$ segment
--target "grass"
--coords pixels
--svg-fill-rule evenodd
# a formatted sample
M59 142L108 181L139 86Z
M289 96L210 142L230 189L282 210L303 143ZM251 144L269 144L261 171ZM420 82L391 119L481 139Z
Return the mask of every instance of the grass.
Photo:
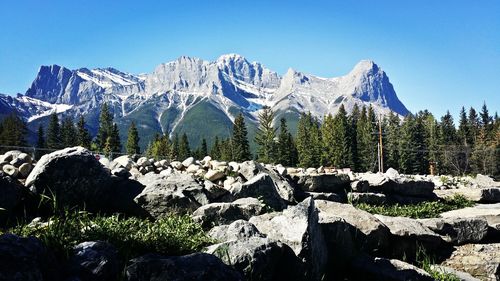
M459 281L462 280L455 275L451 273L441 272L443 271L437 270L432 268L432 264L434 264L434 259L429 255L428 255L423 247L419 246L420 247L417 247L416 257L417 261L416 260L416 265L424 270L431 275L434 280L441 281Z
M433 218L444 212L467 207L474 206L473 202L460 195L455 195L454 197L440 201L424 202L416 204L406 205L397 204L373 205L362 203L354 204L355 207L366 211L373 214L377 214L389 216L398 216L414 218Z
M188 216L182 216L174 215L154 221L132 217L126 218L116 215L106 217L97 215L93 215L86 212L67 211L62 215L51 217L48 224L36 226L30 225L20 225L5 231L22 236L34 236L38 238L60 258L67 258L71 252L74 245L86 241L106 241L114 245L124 260L148 253L156 253L164 255L182 255L198 251L212 242L203 230L200 225L196 223Z

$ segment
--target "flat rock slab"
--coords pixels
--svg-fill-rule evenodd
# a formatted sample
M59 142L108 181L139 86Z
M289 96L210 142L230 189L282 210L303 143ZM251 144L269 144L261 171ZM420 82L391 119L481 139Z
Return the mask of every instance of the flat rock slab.
M490 187L488 188L463 188L455 189L435 190L436 195L441 198L451 198L456 195L461 195L470 200L475 202L488 203L500 203L500 188L496 187Z
M317 192L321 192L336 193L343 192L350 187L350 180L348 174L323 174L319 175L305 175L295 176L291 179L304 191Z
M450 267L457 270L466 272L479 279L490 281L500 280L500 243L493 244L469 244L460 246L454 251L449 259L442 263L442 265Z
M440 214L440 217L445 218L472 218L481 217L485 219L490 227L500 230L500 202L495 204L477 204L476 206L455 210L450 211Z
M478 243L483 241L486 237L488 233L488 224L486 219L480 217L474 218L448 217L450 218L439 218L423 219L417 220L422 224L440 235L448 242L452 243L455 245L459 245L467 243Z
M365 280L388 281L398 281L409 280L430 281L434 279L424 270L402 261L394 259L388 259L376 257L371 257L363 255L353 261L351 265L351 273L357 278L354 280Z
M255 198L250 197L236 200L236 201L228 203L212 203L199 207L192 215L193 220L201 224L205 229L217 225L229 224L230 223L242 219L247 220L256 215L264 214L265 205Z

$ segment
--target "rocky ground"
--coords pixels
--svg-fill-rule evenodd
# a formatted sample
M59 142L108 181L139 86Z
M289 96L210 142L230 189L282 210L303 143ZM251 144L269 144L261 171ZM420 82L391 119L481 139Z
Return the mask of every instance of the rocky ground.
M422 267L422 254L433 256L433 271L451 272L459 280L500 280L500 184L485 176L455 178L443 176L402 175L390 168L385 174L355 173L324 168L287 168L280 165L263 165L251 160L241 163L216 161L207 156L200 161L190 157L181 162L122 156L111 161L105 158L98 159L84 148L76 147L54 152L44 156L36 163L25 153L10 151L0 157L0 221L5 233L0 236L0 280L113 280L110 276L122 275L124 280L434 280ZM43 240L33 237L23 237L10 233L9 229L23 219L33 220L31 224L47 224L41 201L51 197L59 208L81 208L93 213L114 214L157 220L176 214L187 214L206 231L213 241L203 251L180 256L168 256L152 253L130 258L121 266L115 245L105 241L87 241L77 244L66 261L57 260ZM355 207L359 204L380 205L400 205L443 201L457 194L475 202L474 206L445 212L434 218L419 219L374 215Z

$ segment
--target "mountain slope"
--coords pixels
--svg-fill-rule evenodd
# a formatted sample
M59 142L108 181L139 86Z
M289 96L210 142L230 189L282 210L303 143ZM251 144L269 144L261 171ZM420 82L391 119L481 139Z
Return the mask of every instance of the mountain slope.
M0 115L15 110L29 123L29 127L33 130L35 125L44 124L47 116L53 112L66 116L85 116L92 133L96 133L99 110L104 101L109 104L124 140L129 124L136 121L141 138L141 147L145 146L156 133L175 134L187 133L193 147L199 145L204 136L210 144L215 135L229 136L235 115L240 112L245 115L250 131L255 130L259 110L264 106L270 106L278 116L287 118L293 130L300 112L310 112L321 120L325 114L334 114L342 103L349 112L354 105L372 105L377 113L386 113L391 110L401 115L406 115L408 111L398 98L385 72L372 61L361 61L345 76L330 78L322 78L290 69L283 77L259 63L248 61L238 54L228 54L211 61L183 56L174 61L158 65L151 74L136 75L109 68L71 70L58 65L42 66L32 84L25 94L14 97L0 95Z

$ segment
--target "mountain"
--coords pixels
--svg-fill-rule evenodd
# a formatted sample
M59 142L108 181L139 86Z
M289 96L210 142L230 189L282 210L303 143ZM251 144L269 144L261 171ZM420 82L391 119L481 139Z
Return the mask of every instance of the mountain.
M175 134L187 133L194 148L206 137L209 143L217 135L224 137L230 135L233 120L238 113L244 114L250 135L256 130L258 112L264 106L270 106L276 113L277 117L285 117L294 131L300 112L310 112L321 120L328 113L335 114L342 103L350 111L354 105L372 105L377 113L384 114L391 110L403 116L409 112L398 98L385 72L372 61L361 61L345 77L323 78L289 69L285 75L281 76L257 62L251 62L236 53L220 56L216 61L206 61L201 59L183 56L174 61L158 65L151 74L134 75L111 68L88 69L84 68L72 70L56 65L40 67L37 76L25 94L15 97L0 95L0 116L16 110L27 121L30 129L35 132L39 124L45 124L50 114L55 111L62 116L84 116L92 133L96 133L100 107L104 102L108 103L120 128L121 136L125 139L128 127L133 120L137 123L143 148L156 133Z

